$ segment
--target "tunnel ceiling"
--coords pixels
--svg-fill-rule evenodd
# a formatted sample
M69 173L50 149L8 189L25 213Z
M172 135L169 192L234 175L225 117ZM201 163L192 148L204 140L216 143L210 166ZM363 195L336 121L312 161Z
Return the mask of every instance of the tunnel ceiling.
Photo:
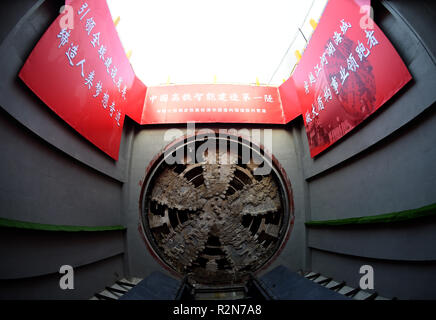
M261 156L264 162L259 164L258 154L256 160L251 156L242 161L241 152L246 148L253 154L253 149L243 145L239 138L238 147L234 152L230 151L231 140L227 140L227 150L218 151L208 149L196 153L201 155L199 161L187 161L186 155L178 164L168 165L166 161L161 161L149 178L148 185L144 198L143 213L143 225L149 242L154 251L165 264L182 276L187 276L191 283L207 285L224 285L244 283L248 278L250 273L257 270L270 261L282 243L289 224L289 200L282 184L282 180L276 170L256 170L259 166L267 167L265 158ZM206 140L183 144L179 150L187 150L194 147L197 151ZM259 174L260 171L267 171L267 174ZM218 150L218 138L215 146Z

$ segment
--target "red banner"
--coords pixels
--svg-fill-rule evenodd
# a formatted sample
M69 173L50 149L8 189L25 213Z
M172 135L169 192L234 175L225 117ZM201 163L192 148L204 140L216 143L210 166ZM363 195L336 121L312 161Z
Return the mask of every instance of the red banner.
M354 1L344 0L330 0L310 41L299 64L291 78L281 86L280 90L283 100L285 95L290 101L283 101L284 104L300 104L305 124L312 158L323 151L341 138L378 109L411 79L411 75L392 45L383 33L373 22L369 23L367 13L361 13L359 7Z
M194 85L173 85L148 87L144 110L142 115L141 124L172 123L185 123L189 121L207 123L245 123L282 124L286 123L285 117L277 87L246 85L218 84L198 84Z
M145 97L147 89L148 89L142 82L139 78L135 76L135 79L130 90L129 96L128 98L129 102L126 106L126 115L138 123L141 123L143 112Z
M119 147L122 133L122 129L127 106L132 114L142 109L146 88L136 77L123 49L111 17L106 1L93 0L67 1L66 10L53 23L45 33L32 52L20 72L19 76L34 93L73 128L114 159L118 159Z
M170 85L147 88L135 75L123 49L105 1L89 0L85 1L67 0L66 13L61 14L49 28L35 47L19 74L20 78L55 112L81 134L113 158L117 160L125 114L141 124L182 123L190 122L219 123L284 124L303 114L312 157L329 147L373 113L412 78L393 47L381 31L353 0L330 0L305 52L292 77L279 87L223 84L185 85Z
M282 103L282 107L284 111L285 119L284 123L288 123L300 115L301 115L301 109L295 85L291 78L283 84L278 88Z

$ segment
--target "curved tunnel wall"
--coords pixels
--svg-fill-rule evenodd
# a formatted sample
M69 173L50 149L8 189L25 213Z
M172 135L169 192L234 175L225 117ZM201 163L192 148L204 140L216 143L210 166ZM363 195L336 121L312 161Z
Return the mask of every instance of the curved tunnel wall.
M433 272L436 262L433 247L436 226L432 217L402 222L362 226L322 227L304 226L309 221L371 216L422 207L436 202L436 168L433 164L436 158L436 136L434 132L436 117L434 109L436 80L435 47L427 25L432 25L431 14L436 7L428 1L419 1L412 4L405 1L374 1L375 20L391 41L405 62L413 77L413 81L374 115L341 141L314 160L310 156L303 120L299 117L285 128L272 127L273 152L286 171L292 185L295 209L295 223L292 234L283 251L270 268L283 264L294 270L311 270L358 288L360 277L359 270L362 265L368 264L373 266L375 275L375 290L382 296L403 298L436 298L436 277ZM163 140L166 126L151 128L138 128L133 141L130 177L129 207L126 214L129 225L127 233L128 248L132 253L129 263L134 274L145 274L160 268L152 257L142 253L144 246L135 229L137 223L139 191L147 164L168 143Z
M436 136L434 130L436 123L436 116L434 108L436 79L434 38L429 38L429 29L425 30L423 25L435 25L431 17L435 12L435 6L428 1L409 2L403 1L383 1L375 6L375 20L387 35L403 58L413 77L413 82L347 139L320 158L312 162L307 152L303 152L305 177L308 187L308 207L310 211L309 220L325 220L375 215L422 207L436 202L436 170L434 163L436 156ZM434 273L436 262L433 246L436 228L435 219L430 217L409 221L361 226L343 226L339 228L323 228L309 227L307 231L308 262L312 270L358 286L360 277L358 270L362 264L372 265L375 273L375 290L386 297L411 298L436 298L436 277Z
M2 74L0 81L0 148L1 152L0 161L1 171L0 214L1 218L38 224L91 227L124 225L122 210L123 185L127 178L128 151L130 135L128 125L124 133L120 161L114 162L79 135L52 112L18 79L17 75L28 55L39 39L58 14L63 1L6 1L1 3L1 20L0 67ZM88 298L124 275L125 230L72 232L62 231L32 230L0 227L0 298L49 298ZM63 291L59 287L59 267L64 264L73 266L75 270L75 289Z
M139 127L126 118L118 163L113 161L79 135L52 112L17 78L18 72L38 39L57 15L63 1L30 1L2 4L2 12L14 12L1 22L0 67L3 73L0 82L1 191L0 196L1 218L48 224L99 226L124 225L128 230L71 233L1 228L0 298L87 298L122 276L148 276L153 270L164 270L147 251L137 228L141 185L148 163L165 147L164 135L169 126ZM407 222L361 226L323 227L306 226L304 222L367 216L422 207L436 202L436 147L436 116L434 108L436 97L436 46L432 34L435 5L429 1L374 1L376 21L396 48L411 72L413 81L376 113L340 142L315 159L310 157L303 121L300 117L285 127L257 127L263 129L272 128L273 154L284 168L292 184L295 210L295 221L292 234L284 249L267 271L281 263L293 270L311 270L358 287L360 277L359 268L365 264L373 265L375 273L375 290L385 297L412 298L436 298L436 257L432 248L436 226L433 217ZM76 289L69 292L58 289L60 263L76 266Z

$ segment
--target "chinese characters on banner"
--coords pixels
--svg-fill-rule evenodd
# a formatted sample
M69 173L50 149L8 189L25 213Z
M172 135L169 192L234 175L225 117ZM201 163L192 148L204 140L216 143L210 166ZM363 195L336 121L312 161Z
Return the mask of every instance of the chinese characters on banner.
M147 93L141 124L166 123L185 123L189 121L208 123L216 123L220 122L231 123L258 123L281 124L285 123L282 106L277 88L266 86L219 84L197 84L195 85L176 85L149 87Z
M61 28L61 14L52 24L35 47L18 75L41 100L77 131L114 159L118 159L119 148L125 114L140 124L201 122L206 123L240 123L285 124L302 114L306 128L311 155L315 156L336 142L380 107L411 79L409 72L391 44L375 24L373 30L361 27L362 16L359 6L352 0L330 0L303 56L292 77L279 87L223 84L177 85L157 86L148 88L135 76L115 29L106 1L88 0L71 0L66 3L73 8L74 28Z
M379 108L410 80L411 76L401 59L387 38L374 23L374 29L365 29L360 26L362 15L359 7L353 1L343 0L330 0L303 56L291 78L280 87L283 100L285 95L290 97L291 102L284 100L284 104L300 104L308 139L312 158L341 138Z
M84 0L73 0L66 3L73 8L74 25L72 29L62 28L60 23L61 15L57 18L45 33L32 52L20 72L19 77L56 113L76 130L110 156L117 161L125 114L128 106L131 111L141 109L146 92L146 88L135 76L116 32L106 1Z

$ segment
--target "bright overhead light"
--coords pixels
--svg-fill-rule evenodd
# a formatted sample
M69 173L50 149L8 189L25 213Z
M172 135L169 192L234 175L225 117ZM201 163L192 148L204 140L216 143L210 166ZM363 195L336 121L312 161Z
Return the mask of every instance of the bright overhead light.
M298 0L237 0L157 0L153 1L135 0L108 0L108 4L114 19L121 17L117 29L126 52L132 50L131 63L139 78L147 85L167 83L169 78L174 83L213 83L215 78L218 83L255 83L257 77L261 83L278 85L288 77L296 62L295 51L304 49L306 42L298 28L308 37L312 31L309 21L313 19L318 22L327 0L302 1Z

